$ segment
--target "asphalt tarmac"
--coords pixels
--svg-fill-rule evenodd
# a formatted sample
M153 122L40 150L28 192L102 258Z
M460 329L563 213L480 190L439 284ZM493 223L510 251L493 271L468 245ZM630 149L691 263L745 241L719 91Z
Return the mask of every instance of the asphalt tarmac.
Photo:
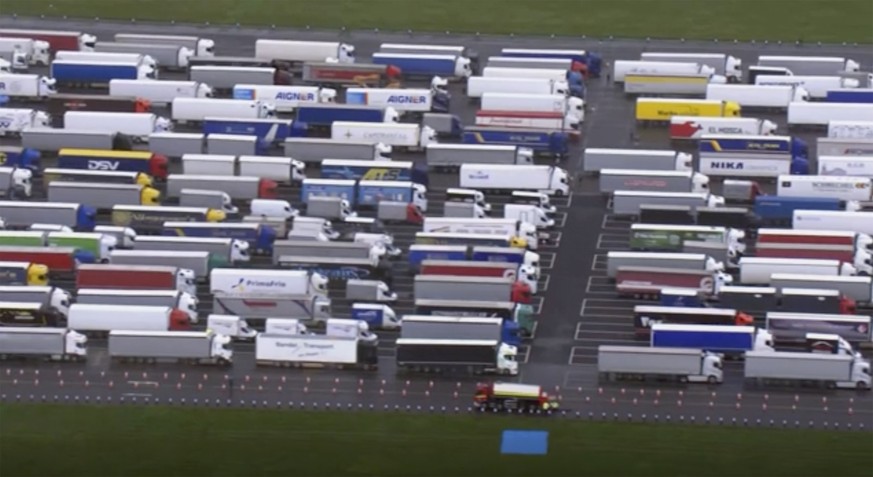
M521 349L519 382L542 384L560 397L565 416L593 419L674 420L745 425L761 425L870 428L873 424L873 397L868 393L811 389L748 389L743 386L741 364L727 363L725 382L718 386L659 383L598 383L596 369L596 347L601 344L644 344L634 340L631 309L639 302L614 297L601 267L607 251L626 249L629 222L609 214L595 179L581 174L581 150L585 147L671 148L665 128L635 128L632 102L605 78L589 80L582 140L562 164L574 177L573 195L557 201L559 225L538 252L543 256L544 274L536 304L539 312L535 337ZM380 366L378 371L277 369L254 367L251 344L235 345L235 361L231 369L165 364L146 366L110 363L99 341L91 344L88 363L0 363L0 399L75 402L155 402L194 405L317 406L459 412L467 412L477 378L397 374L393 362L393 343L397 333L380 333ZM761 54L844 56L860 61L864 70L871 70L873 52L862 47L713 42L645 41L526 38L281 30L179 25L156 25L97 22L47 21L1 18L2 27L80 30L107 41L118 31L195 35L215 39L217 55L251 56L256 38L340 40L355 45L360 62L366 62L379 43L465 44L478 51L483 61L504 47L589 49L603 54L605 64L618 59L636 59L642 51L725 52L741 58L747 66ZM402 298L395 308L399 315L412 312L411 275L401 258L395 266L395 289ZM445 188L457 185L456 175L431 173L429 216L440 216ZM460 85L453 84L452 112L471 124L476 107L461 94ZM415 226L391 226L397 244L405 248L412 242ZM332 294L335 316L346 317L351 304L339 292ZM282 189L283 198L299 203L299 190L293 187ZM785 115L753 114L785 126ZM501 214L500 197L487 197ZM422 161L421 153L395 159ZM814 146L814 134L800 134Z

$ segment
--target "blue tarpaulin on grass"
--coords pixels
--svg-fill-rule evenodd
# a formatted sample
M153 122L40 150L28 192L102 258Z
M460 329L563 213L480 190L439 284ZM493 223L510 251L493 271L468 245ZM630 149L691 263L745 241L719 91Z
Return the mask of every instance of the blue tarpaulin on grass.
M548 431L513 430L503 430L501 445L501 454L546 455L548 450Z

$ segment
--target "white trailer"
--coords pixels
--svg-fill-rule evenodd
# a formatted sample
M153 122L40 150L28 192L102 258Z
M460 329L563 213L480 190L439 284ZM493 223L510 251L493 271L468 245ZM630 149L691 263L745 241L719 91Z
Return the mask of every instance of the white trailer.
M624 80L624 93L628 95L682 96L701 97L705 96L709 84L726 84L727 80L724 76L705 73L680 74L676 73L627 73Z
M599 172L604 169L667 171L691 171L693 158L691 154L669 150L620 149L604 148L586 148L583 153L584 172Z
M84 360L86 356L86 349L87 337L75 331L64 328L7 327L0 327L0 359L18 357L43 357L53 360Z
M757 66L767 67L786 68L795 75L809 75L836 74L840 72L855 72L859 71L860 67L859 63L851 59L840 57L796 56L759 56Z
M828 138L860 139L865 140L873 140L873 121L847 121L835 120L828 122Z
M567 171L558 167L542 165L514 165L492 164L462 164L459 171L459 184L460 188L497 191L504 193L526 190L540 192L550 195L564 196L569 194L569 175Z
M259 100L274 107L277 112L291 112L302 105L325 103L335 103L338 92L334 89L313 86L291 85L235 84L232 91L233 98L239 100Z
M364 88L347 88L346 93L346 104L374 107L389 109L402 113L425 113L435 109L435 103L449 99L444 92L438 92L433 89ZM448 109L448 103L443 106Z
M627 60L615 60L613 67L613 80L617 83L623 83L627 74L705 74L710 75L715 74L716 69L696 62L645 61Z
M873 178L873 155L869 156L819 156L817 159L818 175L823 176L847 176Z
M429 144L437 143L436 133L431 127L408 123L378 123L337 121L331 124L331 139L336 141L381 143L394 147L401 147L413 150L426 148Z
M846 201L873 201L873 179L866 177L836 176L811 176L779 175L777 182L777 195L787 197L822 197L833 198Z
M323 275L302 270L239 269L233 268L231 269L213 269L210 274L210 293L220 293L232 295L316 295L327 296L327 289L328 279Z
M552 69L526 68L494 67L490 65L482 69L482 77L489 77L512 78L532 78L549 79L557 81L565 81L567 78L567 69L562 69L558 68Z
M281 60L295 62L316 62L321 63L335 61L342 63L355 63L355 46L338 42L304 41L257 39L255 45L255 57L268 60Z
M802 88L806 90L810 99L823 99L827 97L828 91L845 88L858 88L858 83L856 80L843 78L836 76L791 76L769 75L758 75L755 80L755 85L764 86L792 86Z
M170 81L114 79L109 81L109 96L126 97L134 97L144 99L154 104L170 104L177 98L210 98L213 94L213 90L209 85L193 81Z
M196 56L203 57L209 57L214 56L214 50L215 42L211 39L194 36L168 35L136 34L124 33L118 33L113 36L116 43L134 43L183 46L192 50Z
M707 117L671 116L669 130L671 140L697 140L703 136L712 134L721 135L750 135L754 136L773 135L777 130L777 125L772 121L753 118L727 117Z
M643 52L640 57L641 61L660 62L695 63L708 66L714 69L716 74L726 76L730 82L737 83L742 81L743 74L742 65L742 60L733 56L721 53L685 53L663 52Z
M124 134L132 137L135 142L147 142L150 135L156 132L172 131L172 124L169 119L157 116L151 113L98 112L86 111L67 111L64 115L64 122L65 128L80 130L107 131Z
M563 114L569 122L581 123L584 119L584 101L579 98L558 94L527 94L505 93L489 93L481 95L481 109L490 111L541 112Z
M810 100L810 94L803 86L787 85L741 85L711 84L707 87L705 99L710 100L732 101L738 103L743 108L787 109L791 102L802 102Z
M56 83L55 79L34 74L16 74L0 73L0 95L6 96L12 98L22 98L33 99L44 98L57 92L55 87Z
M47 128L51 127L51 117L45 112L32 109L12 109L2 108L0 111L0 136L20 136L25 129L32 129Z
M832 121L873 121L873 108L868 104L836 103L820 103L792 102L788 109L788 127L826 127Z
M128 43L108 42L98 41L95 45L95 51L100 52L123 53L136 53L146 55L152 57L160 68L177 70L187 68L191 57L194 56L194 51L186 47L177 45L139 43Z
M819 383L831 388L840 388L869 390L871 386L870 363L863 358L845 355L815 353L769 352L750 351L745 353L744 374L746 382L760 385L771 383L802 385L808 383Z
M114 330L109 333L108 344L108 353L111 359L122 361L142 361L147 362L172 361L199 364L228 364L232 362L233 353L229 346L231 342L230 336L218 335L213 332L143 331Z
M224 117L240 119L258 119L275 117L275 108L266 102L257 100L249 101L230 99L196 98L176 98L171 102L172 120L183 124L189 122L201 122L210 117Z
M493 218L463 218L441 217L425 217L421 232L430 233L445 233L517 236L526 240L530 249L535 250L538 246L538 234L534 225L517 219Z
M164 306L188 312L190 323L198 323L198 308L199 302L196 296L184 291L175 290L117 289L93 289L81 288L76 291L76 299L77 303L85 304L139 306Z
M644 380L649 377L657 379L670 378L682 382L702 382L712 384L717 384L723 381L722 361L718 355L697 349L671 348L656 348L636 346L598 346L598 371L601 378L608 381L615 379L628 379Z
M256 337L255 352L255 357L257 365L292 366L315 365L330 365L340 367L348 366L353 367L363 367L367 369L375 369L377 365L376 346L364 344L358 338L337 337L311 334L295 335L274 335L262 333Z
M139 306L80 304L71 305L67 323L69 328L84 332L106 332L114 330L163 331L185 330L190 326L189 316L186 311L160 306Z
M547 78L513 78L493 77L475 76L469 78L467 82L467 96L471 98L481 98L484 93L546 94L547 95L569 95L569 84L564 80L555 80Z
M795 210L793 213L793 219L792 224L795 229L810 230L820 230L849 231L861 234L873 235L873 212L855 211L836 211L814 210Z
M818 137L816 140L816 150L818 155L873 155L873 138L869 139L852 139L840 138Z
M782 258L743 257L739 261L739 281L744 285L770 285L773 274L799 274L833 276L843 276L854 275L854 267L849 264L842 264L837 260L830 260Z
M153 74L157 71L157 62L153 57L139 53L96 52L92 51L58 51L55 56L55 61L86 62L108 62L135 63L141 68Z

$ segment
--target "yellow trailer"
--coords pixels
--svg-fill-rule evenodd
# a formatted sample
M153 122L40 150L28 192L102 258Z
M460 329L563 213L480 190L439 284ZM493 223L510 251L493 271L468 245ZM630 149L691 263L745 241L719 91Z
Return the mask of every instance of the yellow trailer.
M741 107L737 102L729 101L670 98L638 98L636 102L636 121L659 121L668 122L672 116L713 117L740 117Z

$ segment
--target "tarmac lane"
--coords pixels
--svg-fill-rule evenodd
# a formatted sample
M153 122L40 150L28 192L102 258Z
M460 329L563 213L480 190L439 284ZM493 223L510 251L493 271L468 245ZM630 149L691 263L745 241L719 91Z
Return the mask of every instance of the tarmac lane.
M626 249L629 221L609 214L607 200L598 193L596 178L582 174L582 150L586 147L673 148L663 127L637 127L633 118L633 102L604 77L587 82L587 109L580 142L560 164L573 174L572 196L555 200L565 225L549 234L550 241L541 250L544 271L535 338L520 351L521 373L516 381L542 384L560 396L568 417L623 419L630 413L634 419L679 419L755 425L821 425L825 423L872 427L873 396L852 391L745 389L738 363L727 363L725 383L720 386L694 385L682 386L657 383L600 383L596 371L596 347L602 344L637 344L632 324L632 307L642 301L617 298L603 271L607 251ZM176 364L134 365L110 363L104 349L96 341L87 364L3 363L0 369L0 395L4 400L53 398L66 402L64 396L128 402L193 402L225 405L229 398L232 405L307 403L325 403L406 410L455 409L465 413L477 381L502 377L449 377L396 374L392 344L397 332L381 332L379 371L296 369L254 367L251 345L235 346L235 362L231 369ZM864 70L871 70L873 52L862 47L713 42L645 41L438 35L258 29L159 24L35 20L2 18L0 24L5 27L81 30L106 40L119 31L197 35L215 39L219 55L251 56L256 38L341 39L356 46L359 60L365 63L381 42L448 44L466 44L477 50L483 60L505 46L536 48L589 48L602 54L606 62L638 58L641 51L693 51L728 52L751 65L759 54L795 54L848 56L861 62ZM429 198L433 208L428 215L440 215L445 189L457 185L456 174L432 173ZM401 259L396 265L399 314L412 312L411 272ZM453 83L452 112L471 125L478 106L462 96L463 85ZM415 227L392 224L391 229L399 246L406 247L413 241ZM346 316L352 304L339 292L331 291L337 316ZM755 117L774 120L784 129L785 114L751 114ZM299 203L299 188L282 188L282 197ZM395 159L423 162L422 153L398 154ZM505 199L489 196L498 213ZM815 133L802 133L813 149ZM181 78L178 74L161 75L165 79ZM416 81L413 86L426 86L426 82ZM550 164L552 159L540 159L539 163Z

